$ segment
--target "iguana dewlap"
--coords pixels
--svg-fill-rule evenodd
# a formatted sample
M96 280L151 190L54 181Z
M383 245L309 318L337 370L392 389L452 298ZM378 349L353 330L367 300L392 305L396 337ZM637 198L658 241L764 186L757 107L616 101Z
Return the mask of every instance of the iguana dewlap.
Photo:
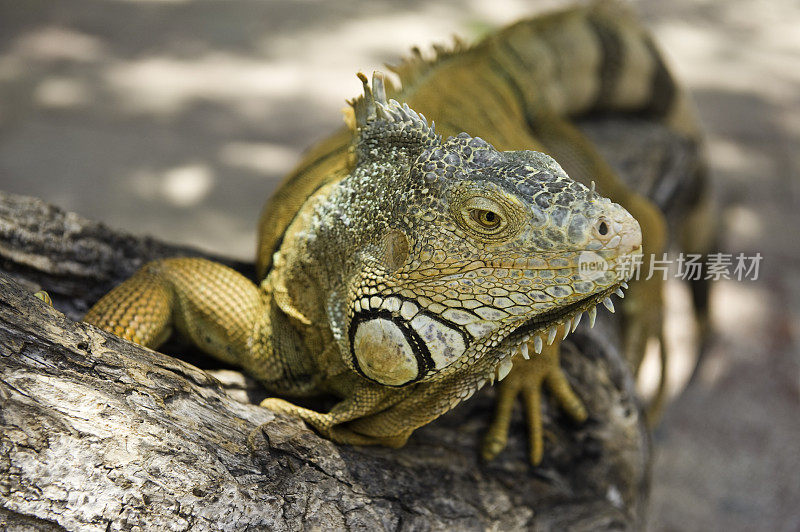
M491 457L504 446L510 400L518 393L535 402L544 384L575 419L587 415L558 366L558 342L574 329L585 311L593 322L599 302L613 310L609 296L620 291L632 270L622 266L644 252L653 252L664 246L664 226L659 212L649 202L625 188L590 145L563 117L592 109L635 110L657 105L665 120L680 124L684 112L680 97L664 105L653 90L655 77L664 81L663 65L645 33L631 20L600 4L513 25L469 49L461 47L431 63L416 59L397 70L405 86L397 96L437 119L437 130L409 106L386 98L382 76L374 76L371 89L364 79L364 96L351 104L350 128L318 146L276 192L262 217L258 285L226 267L201 259L176 258L152 262L99 301L84 320L146 346L157 347L175 328L215 357L240 365L274 393L285 397L332 393L341 400L327 413L312 411L282 399L266 399L264 406L301 418L326 437L342 443L402 445L414 430L440 416L489 382L509 376L500 400L503 405L485 443L484 456ZM644 339L660 324L660 285L648 284L635 299L645 320ZM569 177L553 158L526 148L547 149L584 183L594 180L617 204ZM533 427L532 460L541 459L541 421L536 408L528 416ZM608 266L598 275L587 276L577 268L587 252ZM627 51L650 69L628 69L603 55Z

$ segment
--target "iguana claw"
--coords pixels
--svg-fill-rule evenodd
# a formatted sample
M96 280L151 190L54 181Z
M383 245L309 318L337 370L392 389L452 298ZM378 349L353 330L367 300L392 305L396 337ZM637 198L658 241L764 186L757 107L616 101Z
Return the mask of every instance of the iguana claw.
M541 397L543 382L564 410L576 421L581 422L587 418L587 412L582 402L574 392L560 367L559 357L560 341L550 346L545 346L540 354L533 355L529 361L518 356L513 359L513 367L510 373L498 386L495 415L482 444L482 457L486 460L491 460L506 447L511 416L515 400L518 395L522 397L529 434L530 460L533 465L539 465L543 456L543 434L541 414Z

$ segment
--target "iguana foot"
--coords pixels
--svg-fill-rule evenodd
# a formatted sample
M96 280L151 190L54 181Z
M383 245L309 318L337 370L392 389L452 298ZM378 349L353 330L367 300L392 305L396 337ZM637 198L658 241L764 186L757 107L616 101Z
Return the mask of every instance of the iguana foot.
M260 406L304 421L323 437L341 444L360 445L381 445L391 447L400 447L404 445L412 431L396 436L371 436L356 432L346 426L347 422L362 417L370 405L362 402L351 400L346 400L339 403L328 413L323 413L295 405L288 401L277 398L267 398L261 402Z
M300 419L308 424L321 436L339 443L361 445L375 444L374 440L337 426L334 416L298 406L280 398L267 398L261 402L260 406L279 413L285 414L291 417ZM254 437L267 425L263 423L251 432L249 441L254 441Z
M285 414L292 417L301 419L310 425L316 430L328 438L330 430L333 425L333 420L331 414L326 414L295 405L285 400L277 398L266 398L260 404L260 406L279 413Z
M552 345L545 345L540 354L531 354L531 358L527 360L518 355L513 360L513 366L507 377L498 385L495 415L483 442L482 455L485 460L491 460L506 446L511 416L515 400L518 395L522 396L529 433L530 460L533 465L537 465L541 462L543 454L543 436L541 412L542 383L544 383L565 411L576 421L581 422L587 418L587 412L582 402L573 391L560 367L559 352L561 343L557 342ZM562 328L559 335L564 334Z

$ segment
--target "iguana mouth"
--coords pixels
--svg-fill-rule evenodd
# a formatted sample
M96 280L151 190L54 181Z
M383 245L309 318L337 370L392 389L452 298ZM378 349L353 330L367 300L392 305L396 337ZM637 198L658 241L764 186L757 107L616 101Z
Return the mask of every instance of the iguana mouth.
M614 307L610 295L616 295L621 298L625 296L621 289L628 289L627 283L622 281L600 292L592 294L569 305L548 311L531 318L513 331L500 343L496 351L499 355L496 363L492 364L486 377L488 381L493 383L495 379L502 380L509 372L512 366L512 358L519 353L525 359L529 358L529 343L531 343L536 354L541 353L545 342L550 345L555 341L558 330L561 325L565 326L562 340L576 329L584 312L588 313L590 326L593 327L596 319L596 306L602 303L610 312L614 312Z
M596 306L608 299L606 306L611 305L612 310L614 305L610 303L610 296L615 293L620 297L625 297L620 288L624 286L620 283L601 292L593 294L564 307L556 308L533 317L509 334L508 339L513 341L517 339L521 341L527 336L557 327L566 321L586 311L593 312Z

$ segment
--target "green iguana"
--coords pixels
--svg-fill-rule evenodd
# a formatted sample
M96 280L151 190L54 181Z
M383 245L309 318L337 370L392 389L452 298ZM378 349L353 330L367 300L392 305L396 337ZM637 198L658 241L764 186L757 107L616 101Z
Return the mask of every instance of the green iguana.
M505 446L513 398L522 393L531 430L531 460L537 464L543 457L539 397L545 384L568 413L580 421L588 415L559 367L558 346L587 311L592 322L599 302L614 311L609 296L627 287L622 262L663 250L666 236L662 215L652 203L625 187L569 118L593 111L647 112L691 137L696 134L683 94L678 90L646 32L623 7L605 2L518 22L468 47L458 42L453 50L438 49L436 60L423 60L420 53L395 69L403 88L390 86L379 73L364 82L364 95L353 101L346 120L349 126L312 150L268 201L260 223L257 284L225 266L201 259L178 258L153 261L97 302L84 320L132 341L155 348L175 329L213 356L241 366L275 394L285 397L332 394L340 401L326 414L301 407L284 399L268 398L262 406L303 419L323 436L342 443L402 446L414 430L446 412L488 383L501 380L497 415L484 443L483 455L490 459ZM633 282L625 305L627 350L634 369L649 338L659 338L662 324L661 280ZM588 279L577 267L585 252L608 263L608 270Z

